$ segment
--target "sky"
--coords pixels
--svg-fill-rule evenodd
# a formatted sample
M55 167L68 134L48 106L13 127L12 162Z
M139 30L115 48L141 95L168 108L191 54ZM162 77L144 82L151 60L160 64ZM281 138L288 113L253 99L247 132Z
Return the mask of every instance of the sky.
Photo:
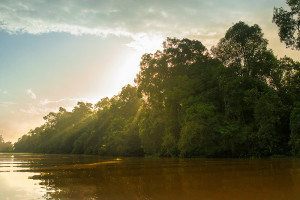
M15 141L30 130L43 123L43 116L62 107L72 110L78 101L95 103L102 98L117 95L126 84L134 84L133 80L138 72L140 59L144 53L153 53L157 50L162 49L162 42L168 37L186 38L199 40L209 49L219 41L233 24L242 21L250 25L257 24L262 28L265 38L269 40L269 46L279 58L286 55L300 62L299 52L288 49L280 42L276 25L272 23L273 7L286 7L285 0L159 0L21 0L0 0L0 133L6 141Z

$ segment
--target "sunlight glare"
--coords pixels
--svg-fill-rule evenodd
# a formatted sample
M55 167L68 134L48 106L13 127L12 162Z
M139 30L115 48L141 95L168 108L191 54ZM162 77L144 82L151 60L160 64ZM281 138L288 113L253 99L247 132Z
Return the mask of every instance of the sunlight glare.
M163 48L162 44L164 40L165 40L163 36L159 34L139 34L134 37L134 41L126 45L134 49L143 54L146 53L154 53L158 50L162 50Z

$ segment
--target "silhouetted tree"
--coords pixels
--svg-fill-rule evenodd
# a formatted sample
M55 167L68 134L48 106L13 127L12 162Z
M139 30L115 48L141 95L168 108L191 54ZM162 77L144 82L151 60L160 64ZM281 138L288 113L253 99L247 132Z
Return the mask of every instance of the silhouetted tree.
M286 44L286 47L290 47L294 49L300 50L300 1L298 0L287 0L286 2L290 8L290 11L284 10L282 7L278 8L274 8L273 18L273 22L279 27L279 34L280 40Z
M13 146L11 142L5 142L1 134L0 137L0 152L12 152L13 150Z

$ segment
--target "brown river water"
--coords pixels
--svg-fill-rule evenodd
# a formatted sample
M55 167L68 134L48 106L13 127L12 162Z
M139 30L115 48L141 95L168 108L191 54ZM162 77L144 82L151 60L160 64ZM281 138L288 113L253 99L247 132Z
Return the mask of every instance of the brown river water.
M139 200L175 200L179 199L190 200L220 200L233 200L237 199L248 200L300 200L300 159L283 158L279 159L202 159L148 158L112 158L96 156L80 155L16 154L0 154L0 200L19 199L23 200L30 199L70 199Z

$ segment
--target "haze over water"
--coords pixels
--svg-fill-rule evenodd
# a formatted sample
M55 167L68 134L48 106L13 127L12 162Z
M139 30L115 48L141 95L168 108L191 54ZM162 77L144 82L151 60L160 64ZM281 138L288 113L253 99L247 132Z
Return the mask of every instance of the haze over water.
M97 156L77 155L53 155L31 154L0 154L0 193L1 199L209 199L270 199L274 200L281 199L300 199L300 159L182 159L138 158L105 158Z

